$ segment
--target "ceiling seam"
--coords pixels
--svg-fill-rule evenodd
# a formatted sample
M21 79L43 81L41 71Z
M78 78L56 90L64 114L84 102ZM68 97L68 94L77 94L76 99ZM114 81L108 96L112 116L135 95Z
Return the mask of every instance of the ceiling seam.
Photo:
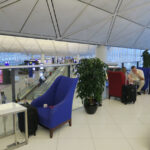
M5 0L1 2L0 3L1 4L2 4L8 1L9 0Z
M138 9L136 8L142 7L150 3L150 1L148 2L143 2L142 4L135 6L131 8L124 9L118 13L123 13L127 11L130 11L132 9L133 10L134 9Z
M23 49L26 54L28 54L28 53L24 47L21 43L17 38L16 36L15 38L18 43Z
M104 9L101 8L93 5L89 3L85 2L81 0L77 0L88 5L96 8L105 12L109 13L113 15L113 13ZM143 27L145 27L145 26L132 20L122 16L118 14L116 16L120 17L121 18L129 21L134 23ZM147 28L150 28L150 27L147 26ZM148 3L150 3L149 1ZM119 9L118 10L119 12Z
M133 3L133 2L137 0L131 0L122 8L124 9L129 5Z
M2 48L7 52L9 51L4 47L3 46L3 41L2 39L1 43L0 43Z
M51 0L51 2L53 10L56 23L56 24L58 31L59 37L61 37L60 29L59 26L57 17L55 9L53 2L53 0Z
M136 44L140 38L147 28L148 27L144 27L143 29L135 41L136 42L132 45L135 46L136 46ZM150 23L150 22L146 25L148 26Z
M55 33L56 39L58 37L57 33L54 22L50 8L48 1L49 0L46 0L46 2L48 9L49 13L53 26L53 28Z
M54 41L51 41L56 54L58 57L57 50L56 46L54 42Z
M132 20L122 16L118 15L117 16L123 19L133 23L142 27L145 27L150 29L150 27L143 25Z
M109 30L108 29L107 39L106 37L107 41L106 39L106 44L108 44L110 38L114 25L117 15L118 12L121 5L123 1L124 0L118 0L118 2L116 6L114 16L113 15L112 19Z
M96 36L99 32L100 28L101 28L102 28L107 24L109 24L107 23L111 20L109 18L104 24L103 23L101 27L100 25L100 27L88 40L87 42L91 41L89 40Z
M4 6L0 7L0 9L2 9L12 5L17 3L18 2L22 0L17 0Z
M65 38L78 33L88 29L89 28L90 28L98 24L103 21L110 19L112 16L108 16L110 17L106 17L99 21L93 25L94 24L88 25L86 27L79 30L75 32L74 32L62 37L63 38Z
M77 0L80 2L95 8L101 10L110 14L114 14L113 13L109 11L104 9L91 4L90 3L92 2L85 2L81 0Z
M39 43L36 39L33 40L36 42L40 49L41 53L44 53L42 48L41 47Z
M20 33L21 33L26 24L28 20L32 14L39 1L40 0L37 0L30 12L22 26L19 32Z
M64 32L63 31L62 37L64 37L64 35L70 28L77 20L83 13L87 8L89 6L87 5L85 6L84 7L80 12L75 18L71 24L69 24L69 25ZM94 0L89 1L92 2Z
M78 41L77 39L72 39L67 38L63 39L63 41L75 43L85 44L98 45L100 44L97 42L88 42L87 44L87 41L83 40ZM61 41L61 40L60 39L60 41Z

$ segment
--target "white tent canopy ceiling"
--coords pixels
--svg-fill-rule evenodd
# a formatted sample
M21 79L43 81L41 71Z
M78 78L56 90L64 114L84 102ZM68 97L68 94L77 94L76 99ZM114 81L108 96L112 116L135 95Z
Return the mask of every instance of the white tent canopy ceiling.
M76 55L85 56L91 56L95 53L96 45L83 44L79 43L74 43L61 41L47 40L43 39L27 38L22 37L8 36L0 35L0 51L5 52L21 52L26 53L41 54L43 53L47 55L54 56L78 56Z
M7 35L11 35L27 37L48 39L66 41L77 42L89 44L96 44L113 46L133 48L143 49L150 48L150 44L149 40L150 34L150 0L0 0L0 34ZM47 43L41 40L37 43L33 39L25 44L29 45L23 49L27 52L30 48L34 51L41 47L40 51L45 50ZM55 50L50 47L46 52L53 51L55 54L59 48L66 49L66 44L62 42ZM16 38L19 42L15 43L18 45L16 47L12 47L9 49L19 48L20 45L23 45L26 40L25 39L20 41ZM73 53L71 50L74 45L68 45L70 52ZM53 41L48 44L53 46ZM30 42L33 43L32 47L30 47ZM63 55L66 51L62 51Z

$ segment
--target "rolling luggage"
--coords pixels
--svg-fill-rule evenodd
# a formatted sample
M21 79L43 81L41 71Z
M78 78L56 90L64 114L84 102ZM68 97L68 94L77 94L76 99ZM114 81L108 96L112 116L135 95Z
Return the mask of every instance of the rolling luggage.
M136 93L136 86L134 85L123 85L122 90L122 96L121 100L124 104L135 103L137 94Z
M35 108L27 103L28 104L21 104L26 107L27 107L28 119L28 135L36 135L36 131L38 126L38 113L36 109L37 108ZM18 125L21 132L25 132L25 126L24 122L25 118L24 113L19 113L18 116Z

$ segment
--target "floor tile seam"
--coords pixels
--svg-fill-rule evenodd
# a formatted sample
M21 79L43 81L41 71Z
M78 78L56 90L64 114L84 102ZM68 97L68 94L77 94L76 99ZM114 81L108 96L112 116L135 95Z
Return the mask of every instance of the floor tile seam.
M56 146L56 150L58 150L59 140L60 131L58 131L57 139Z
M117 123L113 117L111 113L110 114L111 118L113 119L114 123L115 124L118 129L119 127L119 129L123 136L125 140L129 145L132 150L136 150L134 148L128 140L128 139L123 132L121 128ZM108 111L108 113L109 113L109 112Z
M94 139L91 128L89 125L89 123L87 124L90 132L92 142L94 149L95 150L96 150L96 146L94 140Z

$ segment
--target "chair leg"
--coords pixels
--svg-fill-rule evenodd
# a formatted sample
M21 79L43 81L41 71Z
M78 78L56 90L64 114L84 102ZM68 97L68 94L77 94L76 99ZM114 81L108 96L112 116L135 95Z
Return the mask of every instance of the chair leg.
M109 98L110 100L110 96L109 94Z
M53 131L54 130L50 129L50 138L54 137L53 136Z
M72 126L72 122L70 118L69 122L69 126Z

